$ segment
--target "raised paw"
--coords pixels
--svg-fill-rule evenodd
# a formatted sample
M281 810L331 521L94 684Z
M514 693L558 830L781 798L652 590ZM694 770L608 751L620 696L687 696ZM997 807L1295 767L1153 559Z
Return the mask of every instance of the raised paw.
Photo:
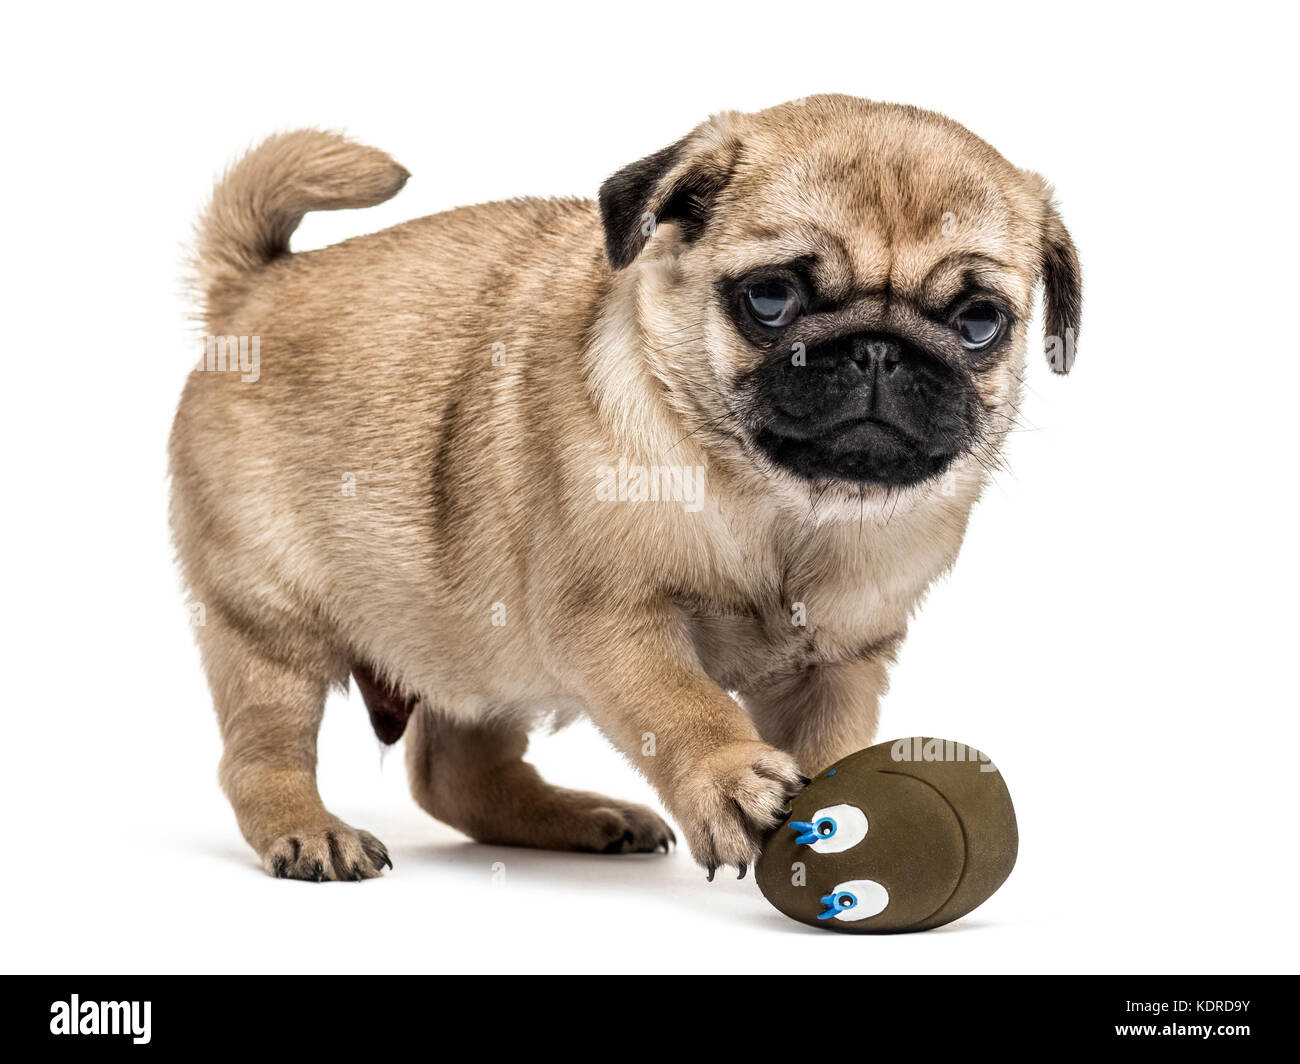
M742 879L757 858L764 836L789 816L788 803L808 782L790 756L759 741L726 745L706 757L677 789L672 806L677 819L685 830L694 859L706 869L711 882L720 866L733 866Z
M358 881L379 876L385 867L393 868L385 845L370 833L352 828L341 821L335 820L323 825L314 825L310 829L283 834L275 839L262 855L263 864L268 873L276 877L317 881Z

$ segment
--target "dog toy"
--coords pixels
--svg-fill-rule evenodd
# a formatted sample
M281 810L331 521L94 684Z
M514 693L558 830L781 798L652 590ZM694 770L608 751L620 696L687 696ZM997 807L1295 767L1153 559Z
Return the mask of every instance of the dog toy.
M766 837L755 873L762 894L783 914L811 926L853 934L928 930L956 920L987 900L1008 877L1017 856L1018 834L1011 798L1000 773L985 754L962 744L936 738L914 737L874 746L849 755L818 775L791 803L791 819Z

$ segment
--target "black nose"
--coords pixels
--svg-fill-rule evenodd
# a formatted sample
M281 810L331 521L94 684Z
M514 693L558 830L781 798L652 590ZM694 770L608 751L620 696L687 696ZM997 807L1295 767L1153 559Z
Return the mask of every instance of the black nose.
M944 396L953 383L952 375L942 363L894 336L868 334L855 337L849 352L852 363L861 371L861 381L849 394L843 396L836 420L842 423L863 420L890 428L917 444L925 445L933 430L936 416L944 405Z
M864 368L874 363L887 370L893 370L903 359L903 344L896 337L868 335L854 337L849 352L851 360Z
M952 376L943 364L898 336L882 333L865 333L844 337L809 351L806 368L785 367L770 394L777 412L799 423L792 434L818 435L861 422L889 428L916 443L924 443Z
M842 424L869 420L892 427L913 438L924 434L928 406L943 389L943 366L899 337L884 333L861 333L841 337L808 350L804 366L784 359L764 373L763 392L788 435L819 435Z
M757 396L766 414L759 441L776 460L805 475L828 473L846 479L907 483L931 475L961 449L967 436L971 390L963 377L942 357L903 337L879 331L842 336L807 349L804 362L783 357L769 361L758 373Z
M961 382L944 360L902 337L872 332L840 337L809 349L805 367L783 360L764 373L761 392L774 416L769 427L783 437L823 440L833 437L836 446L868 446L883 433L926 453L948 447L963 404Z

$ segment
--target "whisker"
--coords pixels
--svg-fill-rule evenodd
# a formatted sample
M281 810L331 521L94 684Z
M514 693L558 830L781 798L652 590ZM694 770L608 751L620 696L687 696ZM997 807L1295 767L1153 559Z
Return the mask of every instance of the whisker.
M706 421L685 435L669 448L670 452L695 435L731 418L735 418L740 417L740 412L736 411L727 411L726 413L710 419Z
M704 320L702 319L698 321L674 330L667 330L665 335L675 335L685 331L688 329L698 328L704 324Z
M694 343L703 341L703 336L697 337L689 337L676 343L668 345L663 348L650 348L651 351L661 354L688 343Z

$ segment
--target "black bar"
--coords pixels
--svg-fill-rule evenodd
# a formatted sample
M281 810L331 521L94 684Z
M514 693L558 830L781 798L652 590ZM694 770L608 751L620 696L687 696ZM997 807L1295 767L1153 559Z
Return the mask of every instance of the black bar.
M9 1045L86 1051L264 1050L298 1059L411 1045L437 1056L445 1032L483 1044L487 1053L498 1038L526 1038L531 1051L551 1044L575 1052L617 1053L623 1040L638 1057L650 1041L666 1052L684 1052L712 1027L714 1047L729 1056L751 1046L763 1052L784 1041L811 1049L818 1029L826 1036L822 1053L839 1047L861 1054L902 1041L936 1053L978 1046L996 1054L1009 1047L1133 1047L1140 1052L1177 1045L1179 1053L1199 1044L1234 1054L1290 1042L1295 1035L1294 976L845 976L830 973L804 976L698 976L627 980L613 977L509 977L271 976L23 976L12 978L1 1009ZM80 1014L77 1033L53 1033L70 1021L74 994ZM119 1033L84 1033L92 1026L117 1023ZM684 1036L692 1042L673 1049L673 1040Z

